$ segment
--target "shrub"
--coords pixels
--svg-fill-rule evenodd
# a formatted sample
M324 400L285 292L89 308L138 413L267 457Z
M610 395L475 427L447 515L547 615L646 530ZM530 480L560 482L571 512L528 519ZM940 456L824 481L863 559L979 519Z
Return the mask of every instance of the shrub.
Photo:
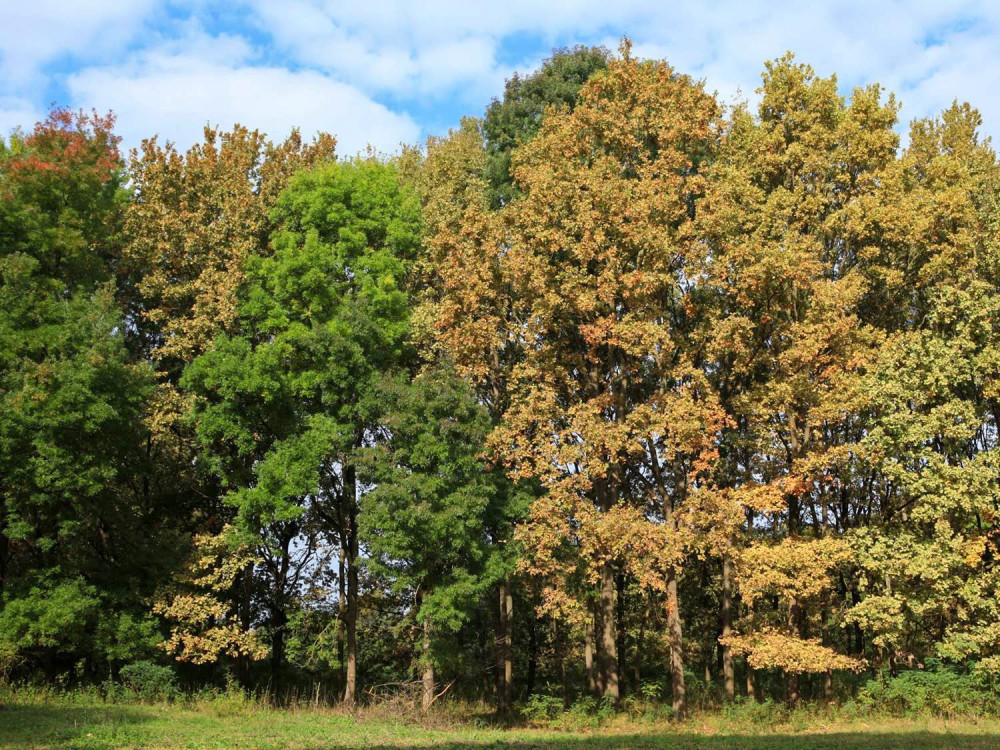
M540 694L533 694L527 700L521 710L522 715L530 722L539 723L552 719L559 715L563 710L563 702L561 698L555 696Z
M878 679L870 680L862 687L854 701L856 707L863 712L882 712L899 716L909 716L921 714L942 717L996 715L1000 712L1000 692L976 679L973 675L965 674L953 669L941 668L934 670L908 670L889 680Z
M728 720L738 725L757 727L773 725L788 719L789 712L786 706L774 702L769 698L759 702L751 698L740 697L733 701L722 705L721 714Z
M170 667L157 665L149 661L139 661L122 668L120 674L123 683L130 692L142 701L170 700L176 697L178 693L175 674Z

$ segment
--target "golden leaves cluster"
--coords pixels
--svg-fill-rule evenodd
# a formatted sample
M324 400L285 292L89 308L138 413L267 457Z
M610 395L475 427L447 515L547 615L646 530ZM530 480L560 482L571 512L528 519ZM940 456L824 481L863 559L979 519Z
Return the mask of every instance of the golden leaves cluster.
M260 660L267 657L269 650L253 630L244 628L233 611L228 593L245 570L257 562L251 550L243 547L233 547L227 528L218 535L205 534L194 537L191 555L183 572L167 591L163 591L152 609L171 623L170 637L160 646L179 661L201 664L213 663L224 655Z

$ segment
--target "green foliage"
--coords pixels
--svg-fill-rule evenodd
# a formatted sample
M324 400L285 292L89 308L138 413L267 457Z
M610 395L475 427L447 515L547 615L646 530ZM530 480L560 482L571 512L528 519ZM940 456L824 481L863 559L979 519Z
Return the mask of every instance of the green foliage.
M564 709L564 704L561 698L540 693L530 695L520 708L520 713L527 721L538 724L546 722L557 717ZM586 704L588 709L590 704Z
M432 622L436 629L453 632L461 626L485 589L494 583L485 573L489 551L485 523L495 496L492 474L484 469L480 454L491 425L486 410L477 403L469 387L446 366L428 367L410 381L399 378L385 382L381 399L386 406L382 426L386 439L366 453L364 479L374 487L364 496L360 528L372 552L372 563L398 587L418 591L421 603L418 620Z
M147 702L172 700L178 696L177 680L173 669L167 666L158 665L149 661L140 661L122 667L120 671L121 680L130 692L141 701Z
M87 658L92 666L114 663L126 656L119 646L123 639L136 646L136 638L121 618L143 610L142 596L152 590L170 557L170 535L161 534L162 509L143 496L141 477L147 467L141 446L146 433L142 421L154 384L149 366L133 362L125 344L125 323L117 303L114 279L123 198L117 140L110 131L114 120L56 110L28 136L16 136L0 150L0 471L0 586L3 599L0 623L5 652L29 657L29 666L41 660Z
M515 75L506 82L503 99L494 99L486 111L482 127L486 143L485 177L489 185L488 197L491 208L498 208L514 199L518 194L511 175L512 155L516 148L538 132L543 117L548 110L570 110L575 106L580 89L592 75L607 68L609 54L606 49L577 46L570 49L555 50L550 58L545 60L539 70L527 76Z
M184 370L180 386L196 397L191 415L205 470L216 476L226 490L224 501L234 509L239 543L254 547L260 560L254 572L254 610L243 618L264 625L271 640L272 679L276 680L283 666L290 614L307 578L324 574L319 549L331 540L345 552L351 581L356 579L358 565L356 455L378 413L378 386L385 373L402 365L410 354L407 274L420 240L421 218L417 197L401 183L394 167L372 159L349 162L331 163L296 175L276 202L271 256L249 258L232 334L223 334ZM327 652L330 645L301 643L293 634L292 646L298 659L314 647ZM351 582L346 595L353 600L357 592Z
M104 657L110 664L119 664L142 657L149 657L157 651L157 647L163 640L158 620L147 613L138 614L127 612L109 614L98 619L97 642Z
M122 188L123 165L118 149L118 138L113 134L114 117L74 113L66 109L55 109L28 134L15 133L6 144L0 139L0 254L35 257L41 276L62 282L67 288L93 290L95 286L111 278L119 240L117 235L128 196Z
M0 641L20 651L30 654L39 649L52 649L58 652L69 653L87 650L92 628L97 621L101 603L96 588L85 583L82 578L60 581L43 581L26 589L20 597L6 594L0 614Z
M940 668L932 670L907 670L892 678L870 680L860 689L854 701L860 710L870 713L882 713L897 716L931 715L944 718L987 716L994 716L1000 713L1000 692L993 687L985 686L973 676L954 669Z

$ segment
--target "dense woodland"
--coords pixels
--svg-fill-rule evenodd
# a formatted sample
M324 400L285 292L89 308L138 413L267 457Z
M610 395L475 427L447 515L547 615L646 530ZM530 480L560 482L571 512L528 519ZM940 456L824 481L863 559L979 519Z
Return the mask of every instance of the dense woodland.
M662 696L680 717L695 695L838 701L871 676L948 668L995 686L1000 655L1000 171L975 109L960 103L897 134L897 99L874 84L843 96L837 82L786 56L765 65L757 106L723 105L708 87L662 62L635 59L626 40L617 54L587 47L556 51L535 74L514 77L482 116L398 154L337 155L334 135L276 140L239 125L183 152L155 137L123 155L111 117L60 110L0 145L0 676L12 683L102 684L138 662L170 667L184 686L235 685L281 700L299 690L352 706L409 684L428 706L442 694L492 701L503 717L533 694L570 702L588 694L615 706L629 695Z

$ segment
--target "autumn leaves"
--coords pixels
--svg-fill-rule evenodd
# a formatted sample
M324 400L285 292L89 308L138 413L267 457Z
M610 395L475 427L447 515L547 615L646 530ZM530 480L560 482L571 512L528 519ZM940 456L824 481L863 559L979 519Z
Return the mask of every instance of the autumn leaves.
M723 593L722 609L740 611L734 631L721 640L728 675L735 655L745 657L748 683L754 669L780 669L789 675L788 699L798 699L798 674L855 668L892 655L845 642L842 628L862 615L861 601L890 584L866 578L854 546L867 534L915 533L904 509L938 501L932 488L916 493L904 485L936 463L949 466L954 484L974 483L979 499L949 506L952 533L994 536L968 527L984 497L995 508L995 488L974 478L983 454L952 464L962 452L990 449L996 437L989 397L975 384L949 402L962 426L930 428L921 440L923 457L903 468L881 425L914 403L886 369L887 352L913 337L935 337L925 319L947 306L957 326L983 318L973 307L958 309L940 284L969 284L992 301L995 278L974 262L992 241L977 207L986 197L970 171L997 176L993 156L977 144L970 110L954 109L941 122L915 123L909 150L897 158L896 103L873 85L844 100L835 83L786 57L767 66L757 115L741 107L725 115L703 86L662 63L634 60L628 45L585 84L574 107L549 110L536 136L523 140L512 158L514 197L494 210L475 171L483 150L472 123L430 147L427 164L435 189L427 210L441 293L437 321L440 340L463 370L500 408L490 447L516 476L537 478L546 488L517 534L527 549L521 571L545 583L541 609L581 625L595 616L604 629L598 644L605 694L618 697L613 577L625 574L666 607L676 711L683 712L684 645L675 579L693 559L732 560L738 606ZM964 351L995 346L991 322ZM449 167L458 153L470 169L458 175ZM935 366L926 360L916 367L931 377ZM947 226L927 227L940 211ZM447 185L452 202L436 202Z

